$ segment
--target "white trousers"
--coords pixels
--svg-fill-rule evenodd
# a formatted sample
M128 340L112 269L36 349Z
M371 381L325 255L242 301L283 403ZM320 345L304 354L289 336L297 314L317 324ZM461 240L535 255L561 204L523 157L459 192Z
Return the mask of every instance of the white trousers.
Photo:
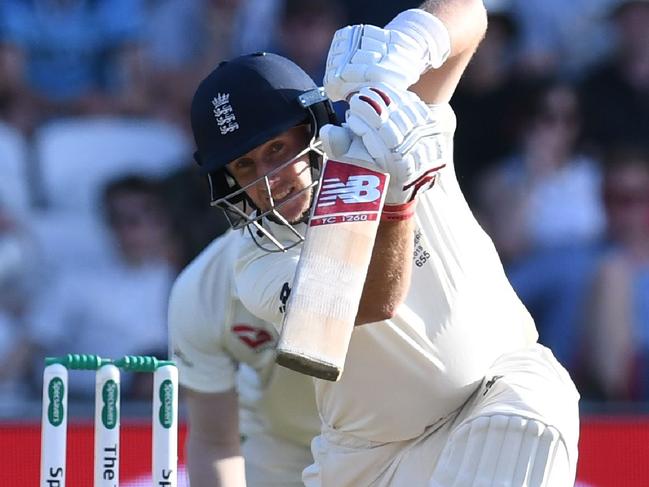
M313 464L303 471L303 479L306 487L402 487L440 485L430 480L439 477L438 465L445 448L456 439L453 435L466 425L479 418L498 416L510 416L536 421L558 432L560 453L564 467L559 481L554 477L552 487L568 487L574 484L577 461L577 446L579 433L578 394L568 374L546 347L536 344L526 349L501 356L490 368L481 385L464 405L440 424L433 425L416 438L400 442L376 443L327 429L312 441ZM520 445L505 445L502 451L516 450Z

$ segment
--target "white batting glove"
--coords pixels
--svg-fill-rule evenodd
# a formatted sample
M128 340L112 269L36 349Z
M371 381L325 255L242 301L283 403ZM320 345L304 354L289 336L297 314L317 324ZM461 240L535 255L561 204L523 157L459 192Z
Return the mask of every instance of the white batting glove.
M346 124L339 126L328 124L319 129L320 139L322 143L322 147L329 160L351 163L378 172L385 172L382 168L377 165L375 160L370 154L365 146L361 137L352 132ZM383 211L381 217L382 220L400 220L408 218L414 214L414 207L408 204L404 212L399 208L390 207L387 198L384 202ZM389 185L387 190L389 193Z
M329 159L355 163L372 168L376 170L381 170L376 165L374 160L365 147L361 138L352 132L346 124L342 126L327 124L322 127L319 132L323 150Z
M431 187L439 170L446 165L443 155L442 125L431 109L412 92L405 90L397 90L384 84L379 84L375 86L363 88L350 99L350 107L346 115L347 126L353 133L362 139L364 147L371 156L380 171L390 173L390 181L386 198L386 205L401 205L413 202L418 194Z
M416 82L422 73L431 68L438 68L445 62L450 52L450 39L447 29L437 17L421 9L411 9L398 14L384 29L370 25L361 25L348 26L337 31L333 38L328 55L324 80L324 86L328 96L334 101L346 99L350 94L365 86L381 82L400 88L407 88Z

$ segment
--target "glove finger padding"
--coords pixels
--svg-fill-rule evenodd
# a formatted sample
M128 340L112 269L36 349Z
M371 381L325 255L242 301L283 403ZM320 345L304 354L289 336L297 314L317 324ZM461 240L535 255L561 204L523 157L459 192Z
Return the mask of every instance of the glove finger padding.
M387 52L386 46L390 39L390 32L382 28L372 25L362 25L363 29L360 35L359 44L361 48L366 49L375 46L382 48L384 53Z
M364 71L358 71L363 73L367 66L370 66L378 62L381 58L381 53L368 50L362 50L362 49L355 52L351 60L350 66L364 67Z
M357 135L361 137L370 155L375 158L379 166L384 170L386 160L390 155L390 149L383 140L379 132L388 123L391 111L390 107L393 101L387 92L393 92L388 86L379 87L364 87L350 99L350 107L347 118L347 123L350 129Z
M423 49L406 36L370 25L360 24L339 29L334 35L327 58L324 85L327 95L334 101L344 100L352 93L371 83L387 82L393 85L408 87L419 79L422 57L416 53ZM403 44L396 47L395 43Z
M370 167L380 170L377 166L375 160L368 152L361 138L354 134L347 126L343 125L342 127L329 124L322 127L320 134L323 149L328 159L355 163L363 166Z
M320 130L320 139L322 143L322 148L329 159L339 159L348 151L352 141L352 133L346 128L330 124L326 124Z
M385 171L386 167L386 159L390 156L390 152L375 129L370 126L361 118L350 114L347 119L347 125L352 133L358 137L361 138L368 152L382 171Z
M350 98L350 107L346 114L347 126L353 133L361 138L367 150L381 170L391 174L386 203L398 205L412 200L418 191L430 186L434 178L434 174L441 166L440 132L441 126L436 117L435 112L414 94L405 90L398 90L384 84L363 88Z
M436 17L429 13L419 9L411 9L399 14L384 28L361 24L342 28L335 33L328 53L324 81L324 87L329 97L334 101L344 100L352 93L367 85L384 82L405 90L417 81L422 73L432 67L437 68L444 63L450 52L450 38L444 24Z
M388 120L389 114L389 106L392 102L391 98L386 94L377 88L363 88L359 92L352 96L349 102L350 108L349 112L355 117L359 118L367 125L373 129L378 129ZM359 132L358 135L364 135Z
M385 83L378 83L368 87L363 87L349 99L350 109L347 114L355 118L359 118L370 127L377 130L385 124L395 111L392 106L406 107L410 102L411 98L411 93L406 91L397 91ZM356 134L363 135L361 132Z
M385 153L386 155L403 144L408 134L416 135L418 131L417 127L427 125L432 118L426 105L415 95L407 91L398 91L384 84L380 84L374 87L367 87L362 89L350 99L350 108L347 113L347 124L352 131L363 138L368 137L373 144L367 148L372 155Z

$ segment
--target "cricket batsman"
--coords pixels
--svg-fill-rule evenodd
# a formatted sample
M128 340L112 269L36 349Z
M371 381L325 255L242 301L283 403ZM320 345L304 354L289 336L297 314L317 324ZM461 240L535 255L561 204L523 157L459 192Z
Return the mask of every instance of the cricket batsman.
M539 344L534 322L508 282L493 243L477 223L459 188L453 164L453 137L457 119L448 103L488 24L482 0L427 0L417 9L402 12L383 28L365 25L348 26L336 32L328 54L324 98L302 70L284 58L266 53L239 57L220 65L199 85L192 104L192 125L198 150L197 158L212 183L212 201L229 215L235 229L232 281L238 301L251 315L280 329L299 260L322 158L361 163L390 175L382 218L379 225L342 377L336 382L313 379L321 429L310 445L314 460L301 476L306 486L356 487L361 486L495 486L566 487L574 485L577 457L579 396L570 378L548 349ZM330 118L329 100L347 99L350 105L341 127Z

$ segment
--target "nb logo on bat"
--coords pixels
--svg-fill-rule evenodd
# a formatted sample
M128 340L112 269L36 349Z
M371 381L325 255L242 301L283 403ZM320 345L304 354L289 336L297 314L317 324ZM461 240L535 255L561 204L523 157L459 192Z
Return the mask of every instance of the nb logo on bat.
M338 197L346 204L364 204L379 200L381 196L379 188L381 184L381 180L376 176L372 175L358 175L349 177L346 183L337 178L323 180L322 190L318 199L318 207L324 207L334 205Z
M380 210L387 179L385 174L366 168L329 159L326 164L322 178L322 183L312 217L309 223L312 226L327 224L377 220Z

